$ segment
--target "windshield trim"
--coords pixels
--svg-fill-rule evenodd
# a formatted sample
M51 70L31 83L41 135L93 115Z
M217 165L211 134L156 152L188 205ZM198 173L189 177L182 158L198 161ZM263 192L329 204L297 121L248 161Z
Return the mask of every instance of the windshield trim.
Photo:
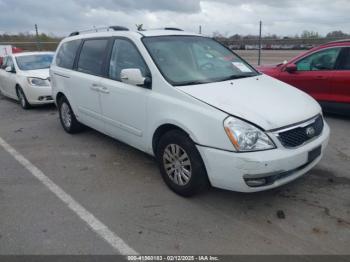
M141 41L146 49L151 58L153 63L166 81L171 85L175 87L177 86L194 85L199 85L213 83L218 82L231 81L236 79L227 79L222 80L218 79L211 79L208 81L195 81L187 82L191 84L181 83L177 83L169 79L163 72L157 63L154 57L145 43L144 40L148 38L152 38L173 37L193 37L204 38L212 40L216 42L220 45L222 46L234 55L236 56L249 66L252 71L253 72L248 74L256 73L254 75L250 75L248 76L244 74L240 75L237 79L242 78L249 77L253 77L261 75L262 74L253 67L253 66L240 56L232 50L214 38L209 37L205 36L193 35L182 35L172 34L174 35L149 36L145 36L141 37Z

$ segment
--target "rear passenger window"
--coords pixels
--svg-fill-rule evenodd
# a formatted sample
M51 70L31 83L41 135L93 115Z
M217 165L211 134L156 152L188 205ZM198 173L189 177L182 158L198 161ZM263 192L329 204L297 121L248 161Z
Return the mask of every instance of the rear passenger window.
M141 70L143 76L146 77L148 74L148 69L142 57L137 49L130 41L122 39L117 39L114 44L109 68L109 77L114 80L120 81L120 76L121 70L126 69L134 69L136 68Z
M102 73L102 69L105 53L107 47L108 41L107 39L96 39L92 40L86 40L83 45L79 58L77 70L84 73L96 75L101 75Z
M63 43L58 52L56 59L56 65L67 69L72 69L73 67L74 62L76 54L81 42L81 40L74 40L72 41L71 41Z

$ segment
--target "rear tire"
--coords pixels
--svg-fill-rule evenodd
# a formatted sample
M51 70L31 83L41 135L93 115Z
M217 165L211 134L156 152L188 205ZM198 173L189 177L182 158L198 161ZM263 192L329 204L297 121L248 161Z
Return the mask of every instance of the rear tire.
M62 126L67 133L73 134L78 133L82 131L84 127L76 118L74 113L67 99L68 98L62 97L58 102L58 108L60 120Z
M169 188L178 194L185 197L189 197L208 189L210 184L208 178L205 166L201 157L194 143L187 134L179 130L171 130L162 136L157 147L157 158L163 179Z
M31 108L32 107L28 101L22 88L21 87L17 87L17 94L21 107L25 110L27 110Z

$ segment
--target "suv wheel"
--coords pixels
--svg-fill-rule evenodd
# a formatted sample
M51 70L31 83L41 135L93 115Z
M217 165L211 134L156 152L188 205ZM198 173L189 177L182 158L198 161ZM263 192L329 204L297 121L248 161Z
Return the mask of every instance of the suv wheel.
M17 87L17 94L21 107L26 110L31 108L31 106L28 101L24 93L24 92L21 87Z
M188 135L181 131L177 130L172 130L167 133L160 139L157 152L157 158L162 176L168 187L178 194L187 197L191 196L209 187L209 183L205 167L201 157L195 145Z
M71 134L80 132L83 128L83 125L77 120L71 107L68 101L65 97L64 97L59 100L58 105L59 114L61 123L63 127L66 132Z

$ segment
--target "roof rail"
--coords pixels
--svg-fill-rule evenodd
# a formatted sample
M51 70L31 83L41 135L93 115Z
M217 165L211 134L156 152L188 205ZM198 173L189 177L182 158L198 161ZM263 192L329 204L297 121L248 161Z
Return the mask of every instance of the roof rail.
M121 26L109 26L107 27L94 28L80 31L77 31L73 32L68 36L76 36L85 33L90 33L102 31L111 31L109 30L118 31L129 31L129 29L125 27Z
M181 29L180 28L170 27L169 27L165 27L164 30L168 30L179 31L185 31Z

